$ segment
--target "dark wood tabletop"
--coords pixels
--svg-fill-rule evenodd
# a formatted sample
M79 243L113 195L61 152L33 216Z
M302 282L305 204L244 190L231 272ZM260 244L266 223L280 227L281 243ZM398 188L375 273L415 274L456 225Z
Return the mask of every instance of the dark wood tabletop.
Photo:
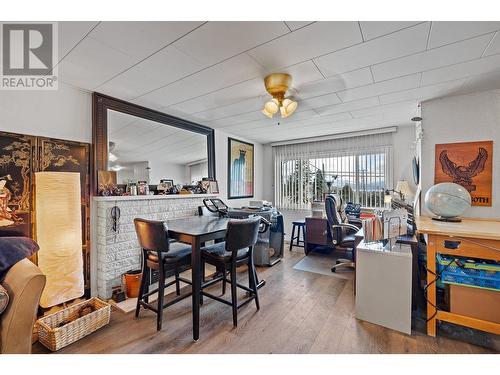
M184 218L167 220L166 223L169 233L182 234L192 236L200 236L222 231L226 230L229 218L221 218L213 216L195 216Z

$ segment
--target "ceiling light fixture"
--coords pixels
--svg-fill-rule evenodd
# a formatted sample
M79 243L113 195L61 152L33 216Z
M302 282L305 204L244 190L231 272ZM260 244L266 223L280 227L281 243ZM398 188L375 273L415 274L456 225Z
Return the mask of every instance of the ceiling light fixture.
M286 92L291 84L292 78L289 74L283 73L274 73L265 77L264 81L266 90L273 98L265 103L262 113L271 119L279 111L282 118L286 118L293 114L299 104L290 97L285 97Z

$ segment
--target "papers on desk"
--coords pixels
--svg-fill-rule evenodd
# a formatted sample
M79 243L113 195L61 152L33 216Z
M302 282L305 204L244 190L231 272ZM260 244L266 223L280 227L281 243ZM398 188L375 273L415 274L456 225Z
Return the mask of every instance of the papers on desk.
M401 235L405 235L407 231L407 220L408 214L405 209L397 209L395 210L384 210L381 214L371 218L363 219L362 224L364 235L364 240L368 243L385 239L395 238Z
M399 209L383 211L382 216L383 225L384 239L396 238L401 235L405 235L407 232L407 221L408 215L407 211L403 208Z

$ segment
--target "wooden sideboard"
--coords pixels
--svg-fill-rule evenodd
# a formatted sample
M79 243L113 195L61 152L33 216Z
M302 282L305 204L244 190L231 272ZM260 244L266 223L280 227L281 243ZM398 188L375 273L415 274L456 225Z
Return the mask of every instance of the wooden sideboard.
M306 255L315 248L319 246L327 246L332 247L332 239L328 229L328 222L326 217L306 217L305 220L306 224L305 235L305 244L304 249Z

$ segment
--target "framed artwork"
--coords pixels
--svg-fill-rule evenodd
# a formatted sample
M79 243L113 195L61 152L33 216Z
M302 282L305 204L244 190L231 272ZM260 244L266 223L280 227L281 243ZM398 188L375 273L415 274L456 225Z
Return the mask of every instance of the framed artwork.
M0 236L18 236L33 237L33 225L32 221L33 201L33 183L36 160L36 137L24 135L1 132L0 135Z
M250 143L245 142L232 138L228 138L228 199L246 198L250 198L254 197L254 145Z
M492 206L492 175L493 153L493 141L480 141L476 142L471 142L444 144L435 144L435 183L452 182L460 185L467 189L472 196L472 206Z

